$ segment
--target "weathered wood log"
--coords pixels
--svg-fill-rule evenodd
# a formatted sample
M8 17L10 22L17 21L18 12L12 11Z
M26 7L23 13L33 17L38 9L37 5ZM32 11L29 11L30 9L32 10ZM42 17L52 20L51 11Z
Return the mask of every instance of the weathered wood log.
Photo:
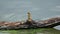
M43 23L45 24L42 24L38 22L36 22L32 20L31 22L27 21L23 24L14 26L6 26L8 25L4 26L0 26L0 29L16 29L27 28L50 28L54 27L58 25L60 25L60 22L56 22L47 24Z

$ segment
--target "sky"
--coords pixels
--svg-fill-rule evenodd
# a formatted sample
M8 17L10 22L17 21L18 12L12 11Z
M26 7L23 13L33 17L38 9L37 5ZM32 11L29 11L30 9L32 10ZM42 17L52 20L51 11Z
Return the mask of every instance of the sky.
M32 19L37 20L46 19L51 17L60 16L60 0L0 0L0 21L17 21L26 20L27 18L27 12L30 11L32 15Z

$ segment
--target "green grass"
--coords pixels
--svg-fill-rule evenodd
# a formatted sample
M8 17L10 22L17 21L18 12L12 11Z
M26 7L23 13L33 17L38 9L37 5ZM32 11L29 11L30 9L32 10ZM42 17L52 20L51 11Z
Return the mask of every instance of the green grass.
M0 30L0 34L60 34L60 31L52 28L40 28L36 29L26 29L14 30Z

